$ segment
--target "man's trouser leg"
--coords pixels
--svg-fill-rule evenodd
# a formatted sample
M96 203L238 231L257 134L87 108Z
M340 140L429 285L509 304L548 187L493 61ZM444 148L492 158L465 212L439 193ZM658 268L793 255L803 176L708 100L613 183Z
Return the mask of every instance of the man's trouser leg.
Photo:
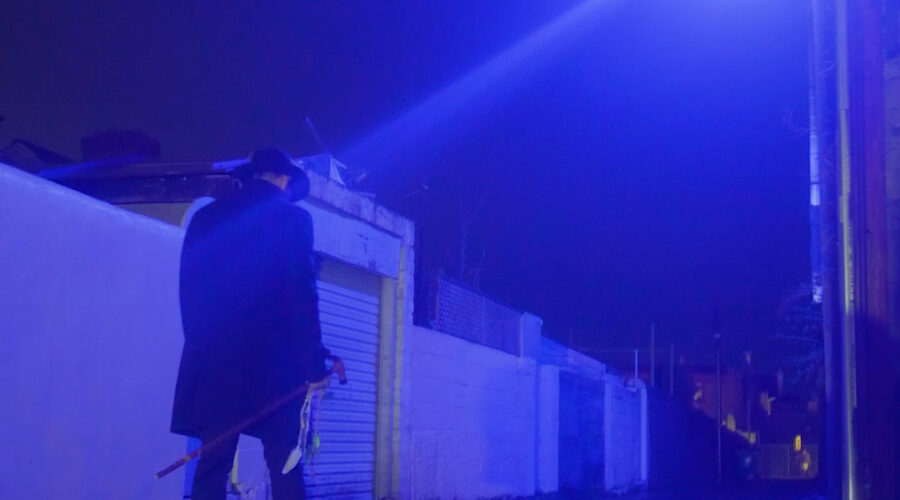
M263 439L264 453L270 476L273 500L305 500L305 488L301 462L294 469L287 474L282 474L282 469L291 451L296 445L296 437L289 439L275 439L267 437Z
M262 441L266 463L269 470L273 500L306 500L305 488L302 470L302 462L287 474L282 474L283 467L290 453L297 444L299 429L299 403L293 403L265 418L248 429L248 433L257 437Z
M226 496L227 476L231 469L238 441L238 435L224 441L207 451L201 454L194 474L190 500L224 500Z

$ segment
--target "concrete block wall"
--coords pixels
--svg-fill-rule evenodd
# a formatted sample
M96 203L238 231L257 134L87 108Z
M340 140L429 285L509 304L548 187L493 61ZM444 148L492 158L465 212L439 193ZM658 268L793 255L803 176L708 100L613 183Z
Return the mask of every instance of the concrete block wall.
M585 497L595 497L605 492L605 462L604 403L605 385L602 380L591 379L566 370L559 373L559 453L558 458L559 486L568 496Z
M540 373L538 403L538 416L537 487L538 492L545 493L559 491L559 453L560 449L559 436L559 419L560 413L559 402L559 368L552 366L540 366Z
M0 410L0 469L13 475L0 483L0 498L133 499L180 499L184 475L177 473L158 481L152 474L185 453L185 439L168 433L173 393L182 340L178 301L178 265L182 233L179 228L123 211L0 163L0 274L4 280L0 290L0 394L4 395Z
M603 431L602 435L603 459L603 477L601 482L607 491L622 491L645 487L648 483L649 442L646 388L642 383L625 382L624 378L609 371L604 364L545 337L541 342L541 353L542 371L554 366L559 371L602 385L602 401L571 401L566 404L586 408L600 408L601 415L597 415L594 420L602 423ZM580 478L584 485L595 484L594 478ZM577 397L586 398L590 391L576 391Z
M411 426L412 456L410 465L413 498L474 498L507 495L531 495L535 490L536 436L536 363L534 359L523 358L421 327L415 327L411 364L412 376Z
M604 403L604 428L605 478L604 482L606 490L615 492L626 491L641 486L644 480L642 469L642 441L645 437L643 431L641 388L627 387L621 378L608 374L605 378Z
M523 316L521 357L422 327L415 326L411 358L411 417L408 431L412 445L409 468L411 476L410 498L475 498L522 495L558 491L561 486L561 454L576 452L561 445L561 373L597 390L568 391L566 406L576 412L594 409L596 416L586 418L597 425L596 442L587 442L583 435L576 439L578 448L584 446L599 464L594 477L584 477L579 483L600 485L608 491L626 491L646 485L647 467L646 397L644 385L627 385L622 378L607 372L603 364L553 342L548 353L547 342L539 337L540 319L527 314ZM598 396L589 401L582 400L590 393Z

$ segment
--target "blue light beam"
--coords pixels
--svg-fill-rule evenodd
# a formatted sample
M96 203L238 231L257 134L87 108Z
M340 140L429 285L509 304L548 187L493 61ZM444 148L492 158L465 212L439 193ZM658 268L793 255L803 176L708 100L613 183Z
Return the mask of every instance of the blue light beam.
M566 47L588 28L595 27L598 14L606 12L622 0L585 0L459 79L386 124L341 153L341 157L358 167L372 169L384 166L390 158L400 154L409 153L426 138L446 140L448 134L460 130L465 112L472 113L484 110L491 101L483 101L489 97L502 97L500 91L522 81L548 61L553 54ZM454 128L443 128L451 119L455 119Z

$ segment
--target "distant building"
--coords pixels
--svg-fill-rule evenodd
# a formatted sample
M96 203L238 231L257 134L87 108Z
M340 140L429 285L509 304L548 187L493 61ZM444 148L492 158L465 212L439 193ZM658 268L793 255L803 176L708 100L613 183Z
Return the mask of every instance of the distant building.
M722 425L747 439L755 448L755 474L760 477L772 479L793 479L814 477L818 472L818 447L820 432L820 417L817 403L783 395L781 391L781 375L752 375L724 366L721 375L722 393ZM716 376L715 367L693 367L686 371L695 391L690 399L693 407L712 418L717 419Z
M743 433L752 441L756 440L757 436L749 437L750 433L756 433L759 423L769 414L771 401L775 398L779 391L776 375L750 374L743 370L725 366L721 372L722 395L722 412L723 424L731 430ZM683 367L693 392L690 397L691 405L711 418L717 419L717 401L716 372L715 367L705 366Z

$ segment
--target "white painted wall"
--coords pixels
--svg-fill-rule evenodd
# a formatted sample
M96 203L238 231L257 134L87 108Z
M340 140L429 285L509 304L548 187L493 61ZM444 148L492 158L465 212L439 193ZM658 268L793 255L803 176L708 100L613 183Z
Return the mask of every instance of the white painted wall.
M604 468L604 486L609 491L623 491L646 486L648 477L648 457L649 439L647 414L646 387L639 381L635 387L632 382L626 383L623 378L609 371L603 363L544 337L541 341L541 352L542 372L554 367L558 370L555 375L558 395L559 371L565 371L590 379L601 381L604 385L603 400ZM540 454L550 463L551 459L548 452ZM542 406L542 418L548 418L545 414L550 411ZM552 491L542 487L541 491ZM548 444L543 449L551 449ZM544 377L554 376L547 373Z
M537 491L545 493L558 491L559 487L559 369L554 366L541 366L540 372L538 416L538 478Z
M628 386L623 379L609 372L602 363L556 343L534 336L541 326L539 318L523 314L523 353L537 355L538 361L527 356L520 357L421 327L414 328L411 367L412 371L411 426L412 455L410 465L412 498L471 498L524 495L557 491L559 487L559 371L567 371L603 382L604 484L609 491L624 491L646 485L646 447L644 386Z
M152 474L184 453L185 440L168 432L173 392L182 340L177 291L181 229L116 208L0 164L0 327L3 336L0 345L0 469L8 474L0 484L0 498L71 499L172 499L181 497L182 475L178 473L157 481Z
M622 379L611 374L606 374L604 382L604 447L605 487L608 491L621 492L646 484L642 467L644 431L642 417L642 399L643 387L627 387Z
M412 411L411 420L412 460L410 464L413 498L474 498L504 495L531 495L535 486L535 386L535 360L522 358L421 327L415 327L411 365L412 375Z

